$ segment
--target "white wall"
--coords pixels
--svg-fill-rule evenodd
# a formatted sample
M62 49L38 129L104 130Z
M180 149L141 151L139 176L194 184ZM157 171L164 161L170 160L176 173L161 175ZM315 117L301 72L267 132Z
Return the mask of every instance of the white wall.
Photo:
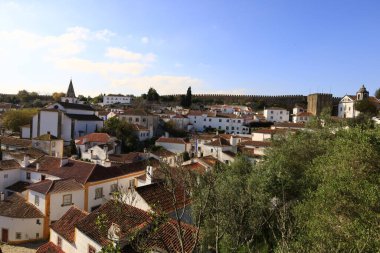
M29 181L26 176L28 172L29 171L21 170L21 181L23 181L31 183L36 183L41 181L41 175L45 175L46 177L46 179L55 180L60 179L60 178L46 174L44 174L37 172L30 172L31 176L31 178Z
M102 247L94 241L92 240L75 227L75 232L76 238L75 242L76 242L77 251L76 252L80 253L84 253L88 252L88 249L89 245L90 245L96 249L96 252L100 252Z
M50 229L50 237L49 241L57 245L58 241L58 236L61 237L62 241L62 246L61 248L64 252L69 253L73 253L78 252L75 246L76 245L73 245L62 237L63 236L59 236L54 230Z
M21 127L21 138L28 139L31 137L30 134L30 127Z
M227 133L234 133L241 134L248 133L250 129L242 125L244 124L244 118L231 118L213 117L209 117L205 114L201 116L188 115L191 124L193 124L195 129L198 131L202 131L206 128L208 127L215 128L219 130L223 130Z
M39 233L39 238L42 238L43 236L44 219L42 218L20 219L22 218L12 218L8 217L0 216L0 232L2 228L7 229L8 229L8 238L10 242L13 242L29 240L38 239L36 236L36 233ZM21 239L16 239L16 233L17 233L20 232L21 234ZM39 220L41 224L37 224L37 220Z
M34 191L29 190L28 193L28 202L32 204L38 209L45 215L46 215L45 208L46 201L45 197L46 196L42 194ZM36 195L39 196L39 206L35 205L35 197Z
M163 142L156 142L156 144L154 145L164 147L166 149L172 152L177 154L182 153L186 151L190 151L190 149L185 147L187 146L184 144L171 143Z
M272 136L271 134L263 133L257 133L253 132L252 135L252 141L262 141L269 140L273 137Z
M85 211L91 212L91 208L98 205L104 204L107 200L111 198L111 185L117 183L121 190L121 191L126 190L127 190L130 184L129 181L134 181L134 177L131 177L127 178L117 179L110 181L106 182L97 184L98 185L93 185L88 187L88 210ZM103 188L103 198L101 198L95 199L95 192L97 188Z
M79 190L77 191L70 191L51 194L50 201L50 219L51 221L55 221L61 218L72 206L73 205L62 206L63 200L63 195L70 194L72 194L72 204L81 209L84 209L84 190Z
M284 109L279 109L269 108L264 110L264 115L267 121L276 122L288 122L289 120L289 113L288 111Z
M0 171L0 192L4 192L6 187L7 187L19 181L20 181L20 169L11 169L13 170L8 170ZM5 178L5 175L7 175L7 178Z

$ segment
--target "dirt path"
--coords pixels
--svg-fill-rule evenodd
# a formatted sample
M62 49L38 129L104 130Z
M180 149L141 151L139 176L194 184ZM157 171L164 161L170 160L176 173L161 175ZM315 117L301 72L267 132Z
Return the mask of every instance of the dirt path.
M9 245L2 245L0 246L2 250L3 253L35 253L38 247L47 242L44 241L42 242L32 243L28 243L20 245L15 246Z

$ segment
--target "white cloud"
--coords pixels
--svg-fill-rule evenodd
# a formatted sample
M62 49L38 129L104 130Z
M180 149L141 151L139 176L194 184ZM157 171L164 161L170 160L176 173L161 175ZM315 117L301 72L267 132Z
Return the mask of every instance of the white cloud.
M127 61L140 61L151 62L155 61L156 57L157 56L151 53L145 54L146 55L142 54L133 52L120 48L112 47L111 48L107 48L105 55L105 56L110 58L121 59Z
M141 43L146 44L148 44L150 41L151 40L147 37L145 36L141 38Z
M57 66L64 69L72 71L92 73L96 73L101 75L106 76L113 74L138 75L142 73L147 66L145 64L134 62L119 63L111 62L96 62L84 59L78 58L70 58L68 59L63 59L56 61Z

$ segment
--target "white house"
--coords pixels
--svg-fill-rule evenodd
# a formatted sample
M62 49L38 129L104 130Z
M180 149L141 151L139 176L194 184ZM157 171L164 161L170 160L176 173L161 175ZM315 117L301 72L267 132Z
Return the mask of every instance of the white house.
M294 114L292 119L293 123L305 123L309 121L310 121L310 120L313 116L313 114L309 112L300 112L296 114Z
M357 91L356 96L352 95L345 95L341 100L339 103L338 108L338 117L343 118L353 118L357 117L360 113L361 112L357 111L355 106L356 102L361 101L366 99L378 109L379 111L380 107L380 100L375 97L371 96L369 96L369 92L367 90L363 84L362 87Z
M274 122L288 122L289 120L289 111L286 110L286 109L278 107L272 107L268 108L265 108L264 111L264 115L267 121Z
M189 119L191 124L193 125L194 129L201 132L208 128L212 128L225 131L226 133L245 134L249 133L249 128L244 125L244 118L238 116L234 114L224 114L213 112L190 111L187 116Z
M4 193L6 188L14 184L20 180L20 173L21 165L15 160L4 160L0 161L0 193Z
M160 146L170 151L171 152L178 154L185 152L190 152L191 150L191 143L187 141L182 138L161 137L160 137L155 143L156 146Z
M114 104L130 104L131 102L131 96L127 96L120 94L108 94L110 95L103 96L103 101L102 105L104 106Z

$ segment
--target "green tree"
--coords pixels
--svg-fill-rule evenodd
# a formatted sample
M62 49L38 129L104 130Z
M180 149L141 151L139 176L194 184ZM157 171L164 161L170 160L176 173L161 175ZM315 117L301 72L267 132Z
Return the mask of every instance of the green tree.
M371 116L375 116L377 113L378 112L376 106L367 99L362 99L364 100L357 101L355 104L355 109L360 112L364 114L370 115Z
M127 121L120 120L116 117L112 117L104 122L104 126L101 132L105 132L112 136L114 136L119 139L122 143L122 148L123 152L127 152L136 151L136 148L140 147L138 138L132 125L126 122Z
M149 88L147 95L147 100L152 102L156 102L159 101L160 96L159 95L155 89L151 87L152 88Z
M60 102L62 97L64 97L66 94L62 92L54 92L52 95L53 100L56 102Z
M189 108L191 106L192 102L192 96L191 87L188 87L186 95L182 95L181 98L181 105L186 108Z
M13 131L18 132L20 131L20 127L27 124L30 124L31 121L33 116L38 112L37 109L22 109L18 110L13 110L5 112L3 116L3 123L4 127Z
M376 90L375 93L375 97L379 99L380 99L380 88Z

